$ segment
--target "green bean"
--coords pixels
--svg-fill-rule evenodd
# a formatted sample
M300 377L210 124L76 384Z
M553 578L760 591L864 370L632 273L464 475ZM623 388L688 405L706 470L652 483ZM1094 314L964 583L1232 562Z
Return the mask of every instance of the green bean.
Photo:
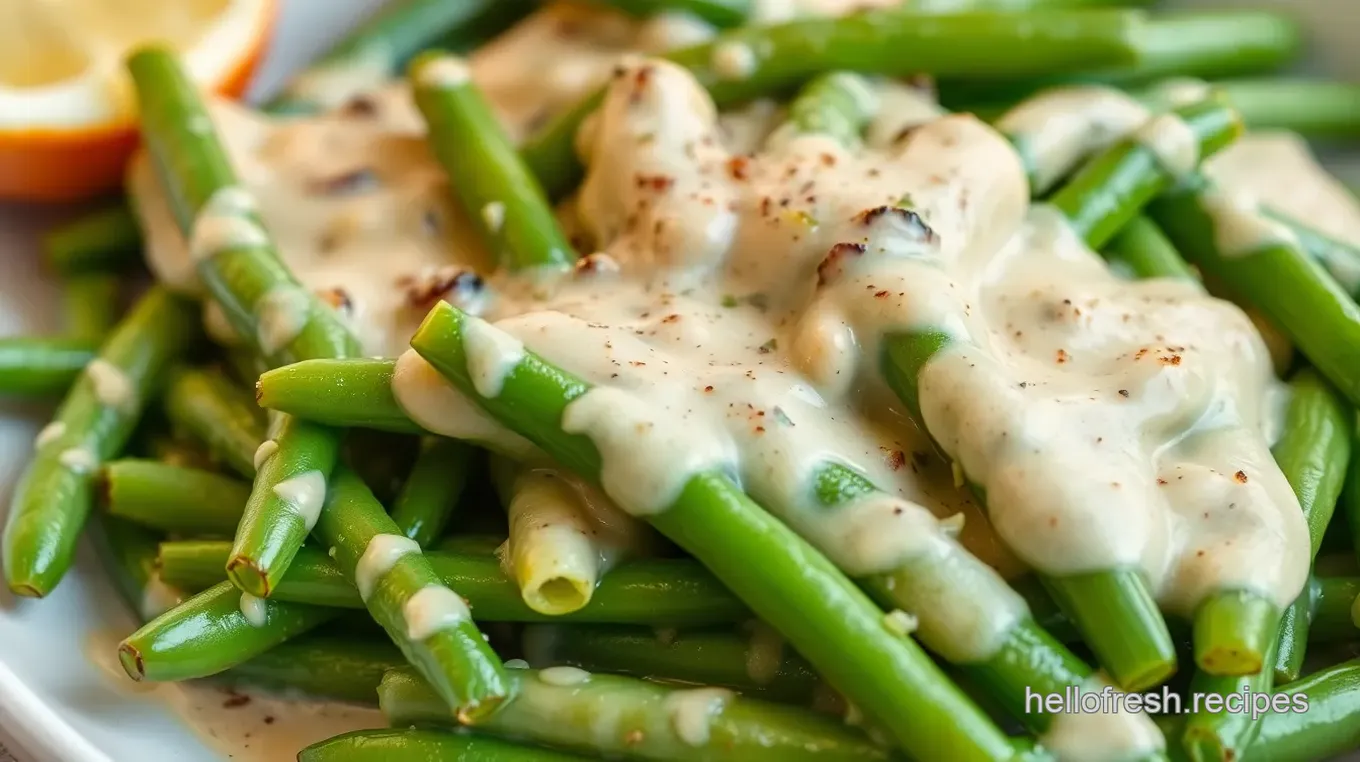
M752 11L753 0L592 0L595 4L613 8L633 16L647 17L666 12L687 14L703 20L716 27L723 28L738 27L746 23Z
M1356 599L1360 596L1360 578L1353 577L1315 577L1309 582L1312 599L1312 608L1308 633L1309 643L1331 643L1356 639L1360 634L1360 626L1354 620L1352 614Z
M1121 688L1136 690L1158 684L1176 670L1176 655L1169 631L1146 581L1136 569L1116 568L1058 578L1045 575L1042 579L1051 596L1083 636L1101 664ZM908 334L889 334L884 339L883 376L917 422L921 420L918 391L918 379L927 362L954 341L943 332L920 332Z
M689 478L677 499L665 510L645 516L649 523L700 560L762 619L768 622L870 718L885 723L899 743L914 755L986 759L1011 757L1013 751L1008 741L911 640L897 636L883 626L883 613L822 555L742 493L725 474L704 471ZM497 398L479 396L469 376L462 332L471 319L446 302L435 306L412 340L412 347L460 390L513 430L530 439L561 464L596 481L601 469L600 454L589 438L561 431L561 416L569 402L587 391L587 384L530 352L508 373ZM483 324L478 330L499 330Z
M877 94L872 83L860 75L845 71L837 71L821 75L808 82L790 104L786 123L774 134L826 134L847 147L856 147L860 142L861 134L877 111Z
M1218 99L1209 99L1180 107L1153 119L1136 133L1091 159L1051 197L1051 203L1066 216L1076 232L1094 249L1102 249L1150 201L1171 186L1181 173L1194 170L1200 161L1227 146L1241 133L1242 127L1236 113ZM1159 157L1157 127L1167 124L1192 131L1198 143L1190 156ZM1175 166L1187 158L1194 164Z
M1297 22L1288 15L1255 11L1234 10L1215 12L1180 12L1159 14L1154 21L1155 32L1141 40L1139 61L1128 69L1098 72L1097 76L1117 83L1142 82L1165 77L1227 77L1272 70L1288 63L1296 57L1303 43L1303 36Z
M1254 717L1250 711L1245 713L1230 711L1226 704L1217 711L1212 711L1207 707L1202 707L1185 719L1181 741L1182 751L1194 762L1225 761L1239 759L1256 737L1260 728L1260 717ZM1273 686L1274 670L1267 667L1258 670L1255 674L1231 676L1216 676L1202 670L1196 672L1190 684L1191 696L1244 694L1269 693ZM1273 637L1267 640L1261 663L1268 665L1275 663L1276 641Z
M1173 51L1186 47L1175 26L1148 20L1141 11L1038 12L1031 14L981 13L923 16L892 8L849 15L835 20L809 19L729 31L711 42L670 53L666 57L691 71L721 108L791 88L819 74L838 70L906 77L926 70L939 75L1013 78L1074 69L1136 64L1146 49L1161 44ZM574 187L582 173L574 149L576 130L601 102L602 93L595 93L552 122L521 148L521 155L550 198L558 198ZM751 61L738 72L713 63L734 57Z
M340 427L360 427L400 433L428 433L409 418L392 393L395 359L348 359L343 360L308 360L267 371L261 375L257 384L257 399L260 406L298 417Z
M986 689L995 702L1037 734L1048 731L1052 717L1045 711L1030 712L1026 707L1026 697L1032 693L1061 693L1068 687L1082 687L1092 670L1058 641L1036 625L1022 599L1006 587L1000 576L953 541L942 537L931 550L911 557L895 569L860 580L862 585L883 607L911 613L915 620L915 637ZM816 492L824 510L832 510L874 493L887 497L877 487L854 471L835 463L824 463L816 475ZM1010 626L996 636L995 648L983 658L957 647L959 620L981 627L978 619L989 615L1000 618ZM969 590L967 599L936 597L937 589ZM775 495L765 501L779 517L781 506Z
M367 609L411 662L438 688L439 695L462 723L478 722L495 711L510 692L502 665L471 620L464 601L443 582L418 547L404 535L358 477L341 466L335 474L313 533L319 542L334 549L334 558L345 577L357 587Z
M1360 402L1360 307L1297 243L1291 232L1266 218L1246 200L1214 188L1209 182L1199 177L1154 202L1148 210L1180 252L1205 273L1221 281L1264 314L1286 334L1319 371L1353 403Z
M1312 138L1354 138L1360 135L1360 86L1349 82L1279 78L1265 79L1229 80L1214 83L1240 113L1249 130L1290 130Z
M52 230L42 238L42 250L44 261L53 271L65 275L90 272L126 271L133 268L140 262L141 232L133 212L124 204L119 203L81 216Z
M244 594L227 582L222 582L200 593L149 622L119 644L119 660L127 673L133 680L174 681L211 676L246 662L290 638L315 628L334 618L339 612L329 608L261 599Z
M640 678L725 687L763 700L810 706L821 680L803 658L786 650L777 634L761 622L750 637L742 638L730 630L665 631L652 628L542 624L524 628L524 652L531 666L539 668L567 665L595 672L625 675Z
M358 27L318 61L312 63L284 89L267 108L276 113L311 112L340 106L363 91L377 89L398 73L407 60L446 37L483 22L485 16L497 13L499 4L510 4L502 0L400 0L386 6L375 16Z
M1311 545L1309 559L1311 564L1319 550L1340 494L1348 463L1353 432L1354 413L1328 384L1311 368L1304 368L1290 380L1291 396L1282 435L1272 448L1275 460L1296 494L1308 526ZM1297 680L1302 669L1313 604L1311 584L1282 615L1275 671L1275 683L1282 684Z
M17 595L43 597L57 585L71 564L77 540L94 500L94 474L100 462L115 456L130 439L147 401L157 391L169 365L197 339L197 322L190 305L158 287L147 293L101 348L99 354L65 398L52 423L39 435L36 456L21 476L15 490L3 539L3 561L7 585Z
M128 61L139 103L143 136L182 233L199 249L197 269L209 292L238 332L254 338L264 356L282 361L358 354L359 344L339 316L289 273L256 216L254 199L242 190L214 129L196 88L169 49L153 47L140 48ZM319 474L323 485L338 456L339 432L312 424L285 420L270 429L279 451L259 467L228 567L229 577L242 589L264 597L281 576L310 529L307 518L315 508L291 500L291 479Z
M124 459L107 463L100 472L104 506L110 515L166 532L193 536L210 535L231 536L235 531L250 490L249 485L229 477L206 471L167 465L153 461Z
M1335 758L1360 747L1360 660L1352 660L1320 671L1294 683L1274 696L1289 696L1285 711L1275 710L1264 715L1258 735L1246 750L1244 762L1310 762Z
M1116 269L1135 278L1173 278L1190 281L1198 281L1197 277L1155 222L1142 215L1138 215L1131 219L1109 243L1101 255Z
M1282 611L1274 602L1255 591L1225 590L1210 595L1197 606L1194 614L1193 641L1195 662L1200 670L1216 676L1250 675L1271 667L1266 661L1267 643L1277 639Z
M1302 248L1312 257L1351 295L1360 295L1360 248L1353 244L1335 238L1274 209L1262 207L1261 211L1266 217L1284 225L1293 233Z
M116 275L97 273L70 275L62 281L62 294L65 328L67 335L101 341L117 323L121 312L121 279Z
M570 668L551 670L509 669L516 697L478 727L481 731L587 753L647 760L691 760L700 746L702 758L714 762L785 762L842 760L860 762L892 759L888 751L839 721L802 710L746 698L721 689L677 689L627 677L586 673ZM379 689L379 704L392 725L451 724L452 720L434 692L411 670L401 669L385 674Z
M296 553L316 523L331 471L339 458L340 440L339 431L301 419L275 414L259 456L259 465L253 488L244 508L226 570L228 577L237 587L260 597L267 597L283 576Z
M466 62L451 56L433 53L419 57L411 66L410 78L415 101L427 125L433 152L449 176L454 193L486 245L501 264L512 271L533 268L570 268L576 257L536 179L521 161L490 107L473 82Z
M425 551L425 556L439 578L466 598L477 622L568 622L670 626L698 626L736 622L750 616L749 610L696 562L680 559L651 559L622 563L604 578L587 606L570 614L554 617L537 613L525 605L514 582L505 573L490 549ZM363 601L335 564L316 548L303 546L285 578L274 591L270 599L345 608L363 608ZM229 553L229 543L216 541L181 541L161 543L158 566L165 581L190 590L201 590L223 579L222 566Z
M84 338L0 337L0 396L49 397L64 394L77 380L86 366L97 355L98 341Z
M541 748L522 746L461 731L443 731L411 728L413 729L363 730L351 732L316 743L302 750L297 757L298 762L386 762L397 759L454 762L581 762L581 757Z
M221 677L235 684L261 688L277 692L300 693L310 697L366 704L376 704L378 687L385 672L406 665L402 654L389 643L378 639L355 638L351 635L309 634L280 644L231 669Z
M164 412L176 431L189 436L205 445L213 456L247 479L253 479L256 472L254 459L265 434L264 419L258 406L252 404L250 397L218 372L199 368L185 368L173 373L167 385L163 405Z

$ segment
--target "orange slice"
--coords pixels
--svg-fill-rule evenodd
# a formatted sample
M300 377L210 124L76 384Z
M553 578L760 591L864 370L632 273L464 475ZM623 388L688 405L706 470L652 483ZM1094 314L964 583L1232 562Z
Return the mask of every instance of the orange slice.
M122 65L126 53L144 42L167 41L179 50L192 77L206 88L234 97L243 91L266 44L275 15L275 0L3 0L5 20L0 26L0 199L71 202L119 187L124 167L137 142L135 98Z

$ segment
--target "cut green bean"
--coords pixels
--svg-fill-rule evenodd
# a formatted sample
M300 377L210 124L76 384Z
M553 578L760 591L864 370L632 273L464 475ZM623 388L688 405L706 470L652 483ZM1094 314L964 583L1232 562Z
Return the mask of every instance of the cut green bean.
M267 371L261 375L257 384L257 401L262 407L338 427L360 427L400 433L427 433L412 421L396 401L392 389L396 361L392 359L318 360L300 362Z
M471 446L455 440L431 437L422 442L420 453L390 511L393 520L405 534L423 547L429 545L442 535L466 486L471 468L478 462L478 454Z
M1105 78L1118 82L1143 82L1162 77L1186 76L1211 78L1244 75L1274 70L1292 61L1302 48L1303 37L1299 24L1287 14L1235 9L1226 11L1169 12L1158 14L1153 23L1156 32L1141 37L1139 61L1129 69L1110 71Z
M770 623L834 685L871 718L885 724L902 747L925 758L942 755L958 759L1010 758L1014 750L1003 734L939 670L911 640L893 634L883 625L883 612L819 553L741 492L728 476L713 471L690 476L675 502L665 510L645 517L656 528L701 561L762 619ZM598 480L602 458L589 438L562 431L560 424L565 406L588 390L587 384L529 352L506 376L498 397L480 397L469 375L463 332L471 318L444 302L432 310L412 340L412 347L457 387L507 426L538 444L555 460L579 474ZM483 324L478 330L499 330Z
M1341 492L1350 455L1354 413L1331 387L1312 368L1304 368L1290 380L1291 395L1282 435L1272 449L1277 464L1295 492L1308 525L1310 541L1310 565L1317 555ZM1302 670L1313 607L1313 587L1311 583L1282 614L1275 666L1275 683L1282 684L1298 679Z
M174 681L205 677L218 674L247 661L292 637L308 631L334 618L339 612L328 608L260 599L244 594L226 581L200 593L151 621L122 641L119 647L119 660L127 673L133 680Z
M1193 629L1195 661L1200 670L1214 676L1250 675L1271 667L1264 665L1268 642L1276 637L1281 614L1280 609L1270 600L1255 592L1234 590L1215 593L1204 600L1196 609Z
M791 102L785 124L774 135L821 134L829 136L845 146L853 148L860 143L862 133L877 111L878 95L872 83L862 76L845 70L824 74L810 81Z
M62 296L65 330L68 335L101 341L116 325L121 315L121 279L116 275L96 272L69 276L62 281Z
M698 626L736 622L751 617L749 610L695 561L678 559L652 559L622 563L603 579L587 607L558 618L537 613L524 604L515 583L504 572L491 548L428 551L424 554L439 578L466 598L477 622L568 622L670 626ZM303 546L287 574L270 599L345 608L363 608L363 601L335 564L319 549ZM230 551L229 543L218 541L179 541L160 544L159 565L164 580L189 590L202 590L223 580L222 566Z
M1360 626L1353 615L1357 599L1360 595L1360 577L1316 577L1310 582L1313 606L1308 634L1309 643L1332 643L1360 639Z
M1283 331L1321 373L1354 404L1360 401L1360 308L1326 271L1298 245L1291 231L1264 217L1253 202L1216 188L1204 179L1195 179L1149 205L1149 213L1186 258L1205 272L1226 284L1233 292L1265 314Z
M241 188L197 90L169 49L151 46L134 53L127 63L138 97L143 137L180 229L196 251L198 275L237 333L253 338L263 356L279 361L358 355L358 342L337 314L295 278L281 260L257 216L253 197ZM325 480L337 460L340 432L313 424L284 420L269 431L279 451L262 461L239 531L227 575L243 590L265 598L304 539L318 506L300 501L300 497L325 492ZM310 485L318 477L321 486Z
M55 587L70 566L78 537L94 501L94 477L100 463L115 456L129 440L149 399L159 389L168 368L199 336L192 306L158 287L147 293L107 341L64 400L55 417L38 437L35 457L20 478L13 497L3 539L3 564L9 590L21 596L43 597Z
M1116 568L1058 578L1047 576L1040 577L1055 601L1081 633L1101 664L1119 686L1127 690L1137 690L1158 684L1175 671L1177 660L1173 642L1148 583L1136 569ZM918 379L927 362L954 341L943 332L922 332L910 334L890 334L884 338L883 374L888 384L917 421L921 420L918 391Z
M309 634L277 645L223 674L222 678L235 684L294 694L300 693L308 697L376 705L378 687L385 672L405 666L406 662L398 649L383 640L356 637L351 634Z
M206 446L211 454L238 474L252 480L256 473L254 459L265 434L265 420L258 406L252 404L250 397L224 376L214 371L196 368L185 368L173 373L167 385L163 405L166 416L178 433L191 437Z
M1209 99L1184 106L1152 119L1136 133L1090 160L1051 197L1050 202L1066 216L1076 232L1094 249L1101 249L1150 201L1168 188L1183 174L1193 172L1200 162L1230 144L1242 132L1242 125L1235 112L1219 99ZM1196 142L1195 146L1182 144L1187 128Z
M466 62L443 54L428 54L413 62L410 75L415 102L425 120L434 154L449 176L454 193L488 248L502 265L513 271L534 268L569 268L576 258L570 243L562 231L540 186L517 154L487 102L473 82Z
M514 669L508 671L516 696L478 727L481 731L592 754L662 761L695 759L697 746L709 762L798 762L802 760L861 762L890 759L890 752L842 722L806 711L739 696L727 690L709 688L679 689L622 676L590 674L570 667L544 670ZM451 724L452 720L436 694L411 669L389 671L379 689L379 703L390 723L397 726L417 724Z
M261 453L255 482L237 530L231 556L226 565L227 577L241 589L261 597L268 597L283 576L296 553L315 525L327 490L327 479L339 458L340 436L337 430L297 418L276 414Z
M357 587L367 609L405 655L438 690L450 718L457 716L462 723L476 723L495 711L510 694L503 666L474 624L463 599L443 582L416 544L405 536L357 476L340 466L334 476L314 532L318 541L333 549L335 561L347 579Z
M140 261L141 232L134 214L125 204L118 203L80 217L56 228L43 237L42 250L45 263L55 272L65 275L92 272L122 272L135 268Z
M388 762L395 759L452 762L584 762L584 758L539 747L528 747L460 731L412 729L361 730L340 735L314 744L302 750L297 757L298 762Z
M1198 277L1155 223L1141 214L1131 219L1109 243L1101 255L1117 270L1133 278L1170 278L1198 282Z
M1312 257L1351 295L1360 295L1360 248L1349 242L1337 239L1274 209L1262 207L1261 212L1268 218L1284 225L1293 233L1301 247Z
M729 688L768 701L811 706L821 679L799 655L789 652L776 632L760 622L752 635L743 638L730 630L673 631L636 627L532 625L524 630L524 652L531 666L539 668L567 665L590 671Z
M1189 43L1178 35L1168 39L1160 22L1150 21L1142 12L1117 10L1041 11L1030 14L982 13L922 16L894 8L868 11L835 19L805 19L774 25L733 30L708 43L670 53L666 57L691 71L721 108L789 89L824 72L841 70L906 77L926 70L940 75L1013 78L1081 69L1135 65L1147 50L1159 46L1177 52ZM601 102L602 93L596 93L556 119L521 148L521 155L550 198L565 196L582 175L574 149L576 130ZM739 71L713 63L734 59L751 62Z
M1360 747L1360 660L1352 660L1320 671L1294 683L1274 695L1274 699L1289 697L1287 702L1272 701L1272 711L1264 715L1257 735L1246 751L1244 762L1311 762L1337 758Z
M1191 696L1205 697L1214 694L1225 697L1225 702L1216 709L1206 705L1190 708L1194 713L1186 717L1181 736L1182 751L1193 762L1215 762L1239 759L1257 736L1261 717L1250 712L1232 711L1241 708L1227 706L1226 698L1232 695L1269 694L1273 687L1274 670L1266 667L1253 674L1232 676L1216 676L1200 670L1196 672L1190 684ZM1262 664L1274 664L1276 639L1273 632L1266 642Z
M87 364L97 356L98 340L62 337L58 338L0 337L0 396L43 397L55 397L66 393L80 376Z
M1360 135L1360 85L1350 82L1280 78L1265 79L1228 80L1214 83L1240 113L1247 127L1253 130L1290 130L1311 138L1354 138Z
M250 490L249 484L211 472L162 464L155 461L125 459L106 463L101 472L103 505L110 515L166 532L192 536L213 535L229 537L235 532Z

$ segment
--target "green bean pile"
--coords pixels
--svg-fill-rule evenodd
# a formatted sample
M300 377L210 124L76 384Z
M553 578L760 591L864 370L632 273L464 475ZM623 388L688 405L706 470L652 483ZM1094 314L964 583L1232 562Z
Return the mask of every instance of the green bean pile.
M721 110L776 97L788 106L775 136L819 135L855 147L874 117L860 95L876 79L932 78L942 107L996 124L1025 163L1031 198L1044 201L1083 242L1129 279L1175 279L1194 291L1208 287L1253 310L1297 347L1283 429L1270 451L1305 513L1312 565L1305 591L1285 610L1254 590L1216 590L1185 619L1161 611L1150 582L1133 566L1003 579L952 539L887 571L851 569L799 529L787 499L720 466L692 469L665 511L630 506L611 486L602 448L567 422L568 407L601 386L522 346L492 394L472 366L472 346L496 330L457 306L438 301L410 340L413 356L512 435L517 448L451 437L407 412L392 390L404 359L364 358L353 324L289 270L174 52L151 45L130 56L145 148L183 236L193 241L203 300L213 303L247 345L219 348L203 337L197 303L158 284L123 311L124 286L138 278L141 231L130 208L109 207L50 233L44 262L65 287L66 333L0 339L0 395L61 401L13 495L2 546L5 583L18 596L45 597L69 570L78 538L89 523L113 578L146 623L119 644L119 660L133 681L213 680L381 707L393 729L355 731L300 750L301 761L626 759L735 761L1081 759L1044 744L1060 733L1057 714L1029 711L1026 695L1082 688L1307 696L1307 713L1207 711L1153 716L1161 741L1138 760L1323 760L1360 747L1360 660L1347 661L1360 635L1360 448L1352 447L1360 388L1360 241L1341 241L1273 209L1248 209L1276 234L1247 257L1224 246L1222 192L1197 166L1251 129L1290 129L1312 139L1360 139L1360 85L1267 77L1296 58L1301 38L1291 19L1263 12L1164 15L1115 0L925 0L837 17L751 25L747 0L598 1L637 18L681 11L709 26L714 39L663 56L691 74ZM266 110L282 119L353 107L351 99L409 70L410 89L456 204L503 274L545 280L600 265L561 224L555 203L571 197L586 173L574 144L608 97L604 89L553 116L516 146L459 58L536 10L520 0L398 0L301 75ZM1186 126L1196 161L1182 174L1134 133L1101 142L1053 172L1008 125L1022 109L1073 86L1120 87L1156 115ZM600 500L601 489L641 522L635 550L580 562L579 577L554 577L552 554L596 546L545 534L555 493ZM945 329L909 327L882 336L880 365L887 390L925 433L921 392L926 366L962 341ZM816 500L822 512L893 494L851 467L829 460L816 465ZM951 641L949 625L976 608L995 620L996 650L979 661ZM358 63L380 74L340 99L316 80ZM730 50L752 53L738 78L720 64ZM571 478L544 481L535 457L563 467ZM990 496L960 471L981 506Z

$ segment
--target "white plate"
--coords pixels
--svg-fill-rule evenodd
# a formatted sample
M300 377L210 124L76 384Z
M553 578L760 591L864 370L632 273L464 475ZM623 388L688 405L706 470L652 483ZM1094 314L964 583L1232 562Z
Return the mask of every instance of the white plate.
M22 762L145 762L231 759L252 762L291 760L301 746L344 730L383 724L375 712L255 700L243 708L223 708L224 695L210 688L161 687L136 691L110 656L113 644L136 625L89 552L83 550L76 569L49 599L19 602L0 590L0 727L23 747L14 751ZM55 291L37 271L35 234L61 216L61 212L0 207L0 335L39 332L55 328ZM381 0L286 0L275 44L258 85L270 88ZM1315 40L1310 64L1318 70L1360 81L1360 39L1347 30L1360 30L1355 0L1185 0L1168 5L1235 7L1246 5L1291 9L1310 21ZM32 439L47 411L0 404L0 505L5 504L15 478L28 457ZM1343 172L1360 181L1360 162L1346 162Z

